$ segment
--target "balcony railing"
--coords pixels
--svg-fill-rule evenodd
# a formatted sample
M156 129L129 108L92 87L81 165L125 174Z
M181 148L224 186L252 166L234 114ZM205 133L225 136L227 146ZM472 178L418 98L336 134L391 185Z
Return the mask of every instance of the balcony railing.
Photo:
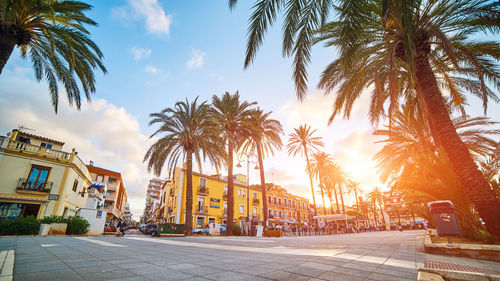
M208 210L207 206L204 206L198 205L196 209L198 215L199 214L208 214Z
M24 178L20 178L16 189L19 192L38 192L46 194L49 194L53 184L52 182L38 182L31 180L27 180Z
M9 149L19 150L21 152L27 152L27 153L43 155L52 158L69 160L70 158L70 153L57 150L55 150L38 146L23 142L13 140L9 140L7 147Z
M256 198L255 197L252 201L252 203L256 205L260 204L260 200Z
M252 219L255 220L260 220L260 215L256 214L252 214Z
M199 186L198 189L198 194L207 195L209 194L209 191L207 187L203 186Z
M171 189L170 190L170 196L174 196L175 194L175 192L173 188Z

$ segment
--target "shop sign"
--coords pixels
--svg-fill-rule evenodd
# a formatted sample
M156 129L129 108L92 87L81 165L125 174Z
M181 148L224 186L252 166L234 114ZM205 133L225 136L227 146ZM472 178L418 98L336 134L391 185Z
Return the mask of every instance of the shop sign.
M102 211L98 210L96 216L96 218L101 218L102 216Z
M210 198L210 207L213 208L220 208L220 199L216 198Z
M59 195L57 194L49 194L48 200L53 200L57 201L59 199Z

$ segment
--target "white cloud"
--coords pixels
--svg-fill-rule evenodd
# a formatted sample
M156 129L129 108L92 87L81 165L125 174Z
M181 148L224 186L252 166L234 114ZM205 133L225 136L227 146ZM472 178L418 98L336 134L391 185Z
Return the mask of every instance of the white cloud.
M130 50L133 55L135 60L138 61L139 61L142 59L149 58L152 52L152 50L147 48L132 47L131 50Z
M146 71L150 73L157 74L161 72L161 70L156 67L151 65L147 65L145 68L145 72Z
M170 34L170 26L172 22L171 15L165 13L164 9L157 0L127 0L127 5L118 7L112 9L111 13L114 18L122 20L144 20L146 29L150 33L162 35Z
M121 172L132 211L137 219L142 212L147 184L149 176L145 166L142 162L146 150L152 142L147 136L140 132L139 124L136 118L126 111L123 107L119 107L103 99L94 99L92 103L83 102L81 112L68 105L64 93L60 93L59 109L57 115L53 112L46 84L39 84L30 79L30 70L18 68L13 71L5 68L0 79L0 126L2 135L21 124L25 126L36 130L34 134L40 135L64 141L63 151L70 151L74 147L79 152L78 156L87 164L92 159L97 166L116 171Z
M203 66L205 60L206 54L200 50L192 50L192 54L190 59L186 62L187 67L192 69L195 68L199 68Z

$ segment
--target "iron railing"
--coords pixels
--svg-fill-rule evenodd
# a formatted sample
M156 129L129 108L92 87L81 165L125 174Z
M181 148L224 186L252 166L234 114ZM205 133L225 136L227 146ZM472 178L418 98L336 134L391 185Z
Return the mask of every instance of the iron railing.
M28 180L24 178L20 178L18 182L17 189L17 190L24 191L33 191L37 192L50 193L51 187L52 189L53 182L39 182L32 180Z

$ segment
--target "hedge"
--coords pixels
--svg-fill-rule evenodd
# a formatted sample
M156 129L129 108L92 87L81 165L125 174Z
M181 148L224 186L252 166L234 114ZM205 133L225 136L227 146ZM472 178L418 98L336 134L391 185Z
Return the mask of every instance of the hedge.
M78 235L87 233L90 225L87 220L81 218L77 216L65 218L61 216L55 216L45 217L41 219L37 219L31 215L27 217L21 217L13 219L0 220L0 235L37 235L39 232L40 224L61 223L66 223L67 227L66 234L74 234Z
M160 233L175 234L184 234L184 229L185 225L184 224L166 223L161 223L163 224L158 224L158 228Z

